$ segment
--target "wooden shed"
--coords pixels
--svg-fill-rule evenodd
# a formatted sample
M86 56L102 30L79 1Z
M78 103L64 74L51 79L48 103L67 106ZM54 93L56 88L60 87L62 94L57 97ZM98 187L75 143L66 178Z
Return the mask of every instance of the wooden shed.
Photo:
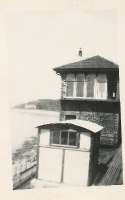
M38 129L38 158L37 179L47 181L58 183L62 183L70 185L83 186L91 185L96 174L97 167L98 161L98 154L100 139L100 132L102 131L103 127L95 123L89 121L73 119L73 120L60 121L43 124L37 127Z

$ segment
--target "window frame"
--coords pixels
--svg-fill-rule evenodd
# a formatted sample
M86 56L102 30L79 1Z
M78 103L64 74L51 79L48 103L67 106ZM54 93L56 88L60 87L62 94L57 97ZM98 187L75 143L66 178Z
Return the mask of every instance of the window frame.
M77 116L74 114L75 115L71 114L66 114L65 116L65 120L72 120L77 119Z
M80 142L80 133L79 132L75 130L67 129L60 130L56 129L57 130L52 130L50 133L50 139L51 137L50 141L50 145L53 146L63 147L70 148L79 148ZM63 132L67 132L68 135L67 144L62 144L61 139L61 135ZM59 135L59 144L53 143L53 135L54 131L58 131ZM75 145L68 144L70 143L69 136L71 134L74 133L76 134L76 138Z
M88 79L86 78L88 74L89 73L85 74L87 73L82 73L84 77L84 80L82 81L75 81L77 80L76 78L76 74L78 73L74 73L74 79L73 81L69 81L65 80L64 83L65 81L65 93L64 98L71 99L69 98L78 99L101 99L99 100L104 99L105 101L108 97L108 81L107 76L104 72L104 74L106 78L106 82L104 83L105 85L105 92L103 93L107 93L103 96L105 97L102 97L98 95L97 94L97 87L99 87L99 82L98 84L97 78L99 74L101 75L101 73L96 73L95 74L93 92L94 93L93 97L88 97L87 94L87 85L88 81L85 81ZM83 82L83 96L77 96L77 82ZM71 96L67 96L67 82L73 82L73 95Z
M108 97L108 82L107 75L102 73L100 73L96 75L95 84L94 92L95 94L95 99L107 99ZM104 85L104 89L103 94L104 92L103 96L105 97L101 97L101 93L100 91L100 96L97 92L97 90L101 89L99 88L101 85L102 83ZM99 75L102 76L100 75L105 75L105 81L100 83L101 82L97 82L99 81L97 80Z

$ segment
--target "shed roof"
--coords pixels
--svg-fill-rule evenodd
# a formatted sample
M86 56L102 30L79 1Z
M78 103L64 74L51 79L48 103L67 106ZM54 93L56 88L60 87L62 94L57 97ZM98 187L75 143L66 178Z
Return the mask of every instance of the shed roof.
M81 60L80 61L68 64L58 67L54 68L54 70L58 73L59 73L73 69L71 70L79 70L86 69L84 70L91 69L100 69L101 71L101 69L105 70L103 69L108 70L118 70L118 65L98 55L96 56L94 56L87 59Z
M58 121L47 123L37 126L37 128L51 128L55 126L62 125L66 125L70 127L71 126L72 126L77 129L78 128L83 129L81 130L86 130L84 129L91 131L89 132L95 133L100 132L103 128L103 127L93 122L88 121L84 120L72 119L74 120L59 121Z

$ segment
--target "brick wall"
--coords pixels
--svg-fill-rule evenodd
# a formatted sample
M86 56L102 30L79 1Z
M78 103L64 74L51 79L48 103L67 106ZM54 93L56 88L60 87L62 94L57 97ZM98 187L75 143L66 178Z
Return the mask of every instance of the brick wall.
M103 145L117 145L118 141L119 127L119 114L117 113L111 113L95 112L77 111L61 111L60 115L60 119L63 120L65 120L65 115L76 115L76 117L77 119L88 120L96 123L103 126L105 128L101 131L100 142Z

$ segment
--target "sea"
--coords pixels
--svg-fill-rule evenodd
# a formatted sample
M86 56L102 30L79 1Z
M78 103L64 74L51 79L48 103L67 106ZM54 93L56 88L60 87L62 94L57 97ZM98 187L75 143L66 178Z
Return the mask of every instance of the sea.
M11 109L10 114L10 130L11 142L12 152L13 152L22 146L22 145L25 141L30 139L33 136L37 136L37 131L38 131L36 127L41 124L46 123L52 121L58 121L59 119L59 112L53 111L42 110L18 109Z

